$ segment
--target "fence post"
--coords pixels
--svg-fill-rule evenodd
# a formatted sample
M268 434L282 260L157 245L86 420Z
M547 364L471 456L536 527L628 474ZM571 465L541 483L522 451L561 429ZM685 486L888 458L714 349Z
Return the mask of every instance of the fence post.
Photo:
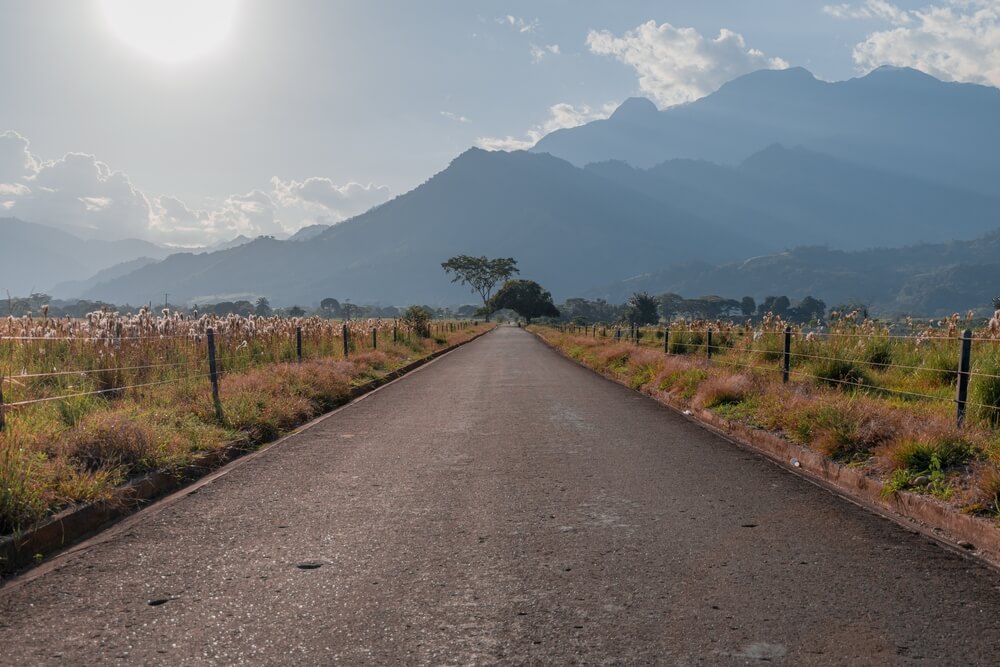
M301 326L296 326L296 347L297 359L298 363L302 363L303 356L302 351L302 331Z
M786 326L784 333L783 356L783 383L787 384L789 382L791 349L791 326Z
M377 347L377 328L373 328L372 333L372 346L373 350L378 348Z
M664 354L669 354L669 341L670 331L669 326L664 328L664 345L663 350Z
M957 398L957 424L960 429L964 424L966 413L971 364L971 354L972 334L971 330L966 329L963 333L961 341L961 352L958 379Z
M707 354L707 358L711 359L712 355L713 341L713 332L711 327L708 327L707 332L706 348Z
M343 351L345 359L349 357L349 330L345 321L342 326Z
M393 343L398 343L398 324L394 324L393 331Z
M3 389L4 375L0 373L0 432L3 432L5 425L5 413L3 393Z
M221 402L219 394L219 382L216 358L216 351L214 333L213 328L209 327L206 332L207 336L208 357L209 365L210 377L212 385L213 401L217 419L221 422L224 420Z

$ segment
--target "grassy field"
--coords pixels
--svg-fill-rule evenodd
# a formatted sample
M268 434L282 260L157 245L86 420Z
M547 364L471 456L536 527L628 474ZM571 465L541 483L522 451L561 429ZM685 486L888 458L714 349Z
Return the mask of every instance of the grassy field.
M969 512L1000 517L1000 342L996 320L973 331L968 417L962 429L957 427L955 402L962 329L972 324L957 316L938 322L888 327L869 321L859 322L853 314L821 330L793 327L788 384L782 378L785 321L771 317L754 326L720 322L673 323L667 335L662 328L645 329L638 340L615 340L613 328L537 327L538 333L573 358L598 371L613 376L646 393L716 413L774 433L887 481L889 492L907 491L930 494ZM708 356L708 329L712 330L711 360Z
M0 319L0 385L3 391L5 427L0 434L0 534L8 534L66 506L104 499L130 478L154 470L181 470L200 453L237 442L251 446L267 441L344 402L353 387L482 331L485 326L464 322L433 322L427 338L392 320L348 321L349 356L343 356L342 322L318 319L244 318L239 316L188 318L170 313L144 313L128 316L97 312L85 320L54 320L43 317ZM211 326L214 334L220 385L221 421L212 396L206 333ZM301 327L302 363L298 361L296 334Z

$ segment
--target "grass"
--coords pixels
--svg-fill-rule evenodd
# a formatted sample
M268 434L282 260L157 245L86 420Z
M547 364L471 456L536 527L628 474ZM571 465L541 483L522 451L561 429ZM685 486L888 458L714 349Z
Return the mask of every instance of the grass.
M668 355L654 335L645 335L641 345L617 343L610 338L577 336L542 326L535 329L554 346L571 351L570 356L597 371L614 376L630 387L690 408L709 409L721 416L772 432L883 481L887 494L907 491L931 495L967 510L1000 518L1000 340L975 342L970 400L980 406L970 409L964 430L955 430L954 392L957 377L960 321L954 317L933 326L910 324L902 334L868 321L837 321L821 335L793 328L790 382L786 384L781 379L785 323L773 317L755 328L724 322L676 324L670 328ZM702 333L711 325L714 343L724 341L708 361ZM988 338L989 332L981 329L976 337Z
M6 409L7 427L0 435L0 535L14 532L66 506L110 497L118 486L137 475L156 470L181 470L200 454L235 442L250 447L267 441L346 401L352 388L450 344L465 340L486 328L461 325L440 328L431 339L406 335L393 344L391 327L371 323L380 331L377 351L371 348L371 328L355 336L356 351L344 359L341 339L326 342L311 337L303 363L280 361L293 349L295 326L310 327L310 336L339 334L340 326L310 321L288 324L231 317L209 322L245 337L232 349L220 344L222 422L215 416L209 378L172 367L98 374L25 377L37 373L94 368L103 364L136 367L178 358L185 348L171 338L163 338L160 351L153 341L90 346L92 341L0 341L0 368L21 368L3 385L7 402L90 391L110 383L151 384L98 395L74 397ZM44 335L84 333L71 323L31 323L17 319L18 332ZM170 331L175 321L171 316L159 319L161 327ZM195 332L203 325L182 322L176 325ZM7 320L0 329L10 336L14 325ZM204 353L203 339L195 351Z

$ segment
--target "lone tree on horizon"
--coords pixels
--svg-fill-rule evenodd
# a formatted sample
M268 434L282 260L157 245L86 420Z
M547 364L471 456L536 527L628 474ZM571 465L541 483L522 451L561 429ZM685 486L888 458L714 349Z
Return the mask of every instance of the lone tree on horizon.
M519 273L516 260L512 258L503 258L489 259L485 256L475 257L464 255L459 255L448 260L441 265L447 274L454 274L452 282L458 282L464 285L469 285L482 299L484 308L486 308L496 286L499 282L508 280L514 275ZM489 311L485 317L489 320Z
M491 298L487 306L488 312L494 312L505 309L513 310L530 324L535 317L559 317L560 313L554 304L550 293L542 288L537 282L526 280L512 280L506 282L502 288Z

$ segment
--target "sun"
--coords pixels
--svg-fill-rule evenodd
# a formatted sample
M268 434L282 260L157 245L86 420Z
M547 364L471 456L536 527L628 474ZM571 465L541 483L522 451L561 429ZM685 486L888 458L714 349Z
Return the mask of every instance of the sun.
M224 41L229 32L237 8L238 0L100 0L104 15L112 32L121 40L155 60L167 63L176 63L193 60L214 50Z

